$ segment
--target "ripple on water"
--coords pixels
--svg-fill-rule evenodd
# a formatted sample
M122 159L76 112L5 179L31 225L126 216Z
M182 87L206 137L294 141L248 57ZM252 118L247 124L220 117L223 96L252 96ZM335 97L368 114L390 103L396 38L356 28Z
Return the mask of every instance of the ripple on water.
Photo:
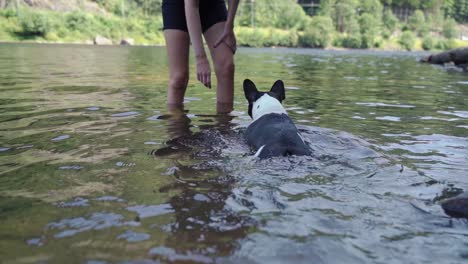
M462 263L461 253L466 254L466 222L447 218L435 200L453 189L461 190L468 186L467 169L466 112L464 90L467 86L466 75L417 64L414 53L380 53L355 51L279 50L241 49L237 63L240 76L255 73L260 82L283 75L288 86L287 107L296 107L301 116L291 111L295 123L315 153L310 157L284 157L260 161L251 158L251 151L244 141L242 131L251 120L246 111L246 102L242 92L235 95L235 108L243 111L233 113L232 120L222 124L215 115L207 117L215 107L214 91L191 88L187 113L188 122L174 123L174 116L166 114L164 99L168 67L159 67L165 60L165 48L140 48L124 49L15 44L0 56L12 58L0 68L0 75L8 76L1 82L2 98L25 98L20 100L1 99L0 146L1 165L0 190L0 219L0 245L5 246L6 262L53 262L73 255L77 262L93 264L108 263L210 262L243 263L336 263L439 262ZM149 147L142 142L170 148L153 156L146 155ZM390 128L374 117L401 117L401 121ZM352 132L367 140L343 132L299 125L303 122ZM66 132L73 138L55 143L50 139ZM62 86L44 94L44 87ZM22 243L38 248L17 248ZM74 76L62 74L66 67ZM16 163L20 169L8 171ZM161 72L154 79L154 68ZM120 197L103 195L116 192ZM47 203L48 199L64 202ZM70 53L78 59L69 60Z
M126 117L139 115L141 113L134 111L130 111L128 112L124 112L112 114L111 117Z
M148 206L144 205L140 205L130 206L126 208L128 211L135 212L139 215L140 218L144 218L162 215L174 212L174 210L170 204L162 204L158 205L150 205Z
M184 262L205 263L214 263L214 259L208 257L203 255L194 254L190 252L183 254L176 253L174 249L162 246L158 247L156 247L149 250L148 254L152 256L159 256L164 258L170 261L171 262Z
M57 206L60 207L87 207L89 206L88 199L82 198L83 197L78 197L73 200L74 201L64 202L59 202Z
M354 104L360 105L372 107L388 107L405 108L412 108L416 107L414 105L396 104L391 104L376 102L357 102Z
M131 221L125 221L123 216L115 213L110 213L98 212L93 214L88 218L80 217L63 219L63 220L56 222L49 223L47 226L47 230L58 230L60 231L53 236L56 238L62 238L76 235L76 234L92 230L100 230L109 228L113 227L130 226L137 226L141 224L139 222Z
M54 138L51 139L51 141L59 141L68 139L71 137L68 135L61 135L59 136L58 136Z
M438 113L446 115L451 115L463 118L467 118L468 120L468 111L452 111L454 112L446 111L437 111L437 113Z
M400 117L390 116L382 116L380 117L375 117L375 119L380 120L390 121L395 122L400 122L401 120L401 118Z
M125 232L121 234L116 238L118 239L125 240L128 242L137 242L144 241L150 239L151 236L149 234L143 233L139 233L128 230L128 231Z
M60 166L59 169L62 170L79 170L83 169L83 167L79 165L71 165L67 166Z
M94 199L97 201L111 201L123 203L126 202L124 199L113 196L104 196Z

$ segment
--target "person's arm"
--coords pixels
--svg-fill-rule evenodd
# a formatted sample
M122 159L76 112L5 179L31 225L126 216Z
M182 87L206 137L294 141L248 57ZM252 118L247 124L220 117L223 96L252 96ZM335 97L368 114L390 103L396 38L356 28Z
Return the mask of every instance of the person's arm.
M239 2L239 0L229 0L227 20L225 24L224 32L216 42L214 46L214 48L218 47L221 43L225 43L235 54L235 52L237 48L236 43L236 39L233 31L234 25L234 21L238 6Z
M207 58L203 44L201 24L199 12L199 0L184 0L185 5L184 5L188 31L189 31L189 34L195 54L196 61L197 67L197 79L205 85L206 87L211 88L211 71L209 62Z

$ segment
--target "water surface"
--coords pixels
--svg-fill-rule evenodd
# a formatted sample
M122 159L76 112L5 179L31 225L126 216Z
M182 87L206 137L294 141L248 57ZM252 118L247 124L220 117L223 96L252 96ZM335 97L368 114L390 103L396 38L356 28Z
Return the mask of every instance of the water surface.
M458 70L416 63L421 54L408 53L287 49L240 49L236 58L236 83L235 111L228 115L215 114L215 93L190 79L184 111L169 111L164 107L168 77L167 58L163 47L102 47L71 45L33 45L1 44L0 50L0 257L7 263L64 263L73 259L76 263L180 262L213 263L420 263L424 262L463 263L468 259L468 223L464 220L450 219L440 210L439 201L468 189L468 76ZM261 90L269 89L275 80L282 79L287 86L285 107L314 151L312 157L289 157L258 161L251 158L252 152L245 144L242 135L250 120L241 87L244 78L251 78Z

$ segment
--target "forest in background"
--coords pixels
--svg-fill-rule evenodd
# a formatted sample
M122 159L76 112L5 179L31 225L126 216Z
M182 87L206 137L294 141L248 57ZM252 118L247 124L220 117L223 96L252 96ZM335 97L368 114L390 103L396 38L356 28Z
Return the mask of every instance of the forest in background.
M463 33L463 24L468 24L468 1L463 0L300 0L240 0L235 29L239 45L257 47L283 46L292 47L381 49L392 50L442 50L467 46L468 32ZM161 0L0 0L0 41L19 41L69 43L91 43L96 36L102 36L118 44L121 39L132 38L137 45L165 45L162 29Z

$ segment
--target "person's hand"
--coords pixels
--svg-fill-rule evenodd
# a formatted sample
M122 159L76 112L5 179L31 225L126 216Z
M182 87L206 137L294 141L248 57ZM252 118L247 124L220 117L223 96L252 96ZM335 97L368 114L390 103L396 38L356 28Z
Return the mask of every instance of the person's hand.
M231 50L233 53L234 54L236 53L237 47L235 35L233 31L232 27L226 27L223 32L222 34L216 42L215 41L214 48L216 48L222 43L226 44Z
M208 88L211 88L211 72L210 65L206 56L207 55L203 55L201 56L196 56L196 57L197 79L204 85Z

